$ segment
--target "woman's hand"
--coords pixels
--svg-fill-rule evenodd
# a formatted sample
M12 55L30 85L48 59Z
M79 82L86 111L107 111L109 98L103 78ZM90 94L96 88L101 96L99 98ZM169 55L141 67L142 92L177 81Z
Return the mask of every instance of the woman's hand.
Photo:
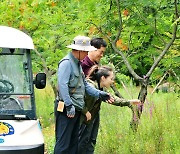
M89 111L84 115L86 115L86 119L87 121L91 120L91 113Z
M107 101L109 104L113 104L115 100L114 99L110 94L110 99L107 100Z
M141 101L137 99L132 99L134 100L130 100L130 105L140 105L141 103Z

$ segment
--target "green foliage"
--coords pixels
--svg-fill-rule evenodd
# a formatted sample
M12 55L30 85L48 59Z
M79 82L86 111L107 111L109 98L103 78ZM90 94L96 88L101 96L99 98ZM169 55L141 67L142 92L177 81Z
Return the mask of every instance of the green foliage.
M0 10L0 25L5 25L17 28L29 34L33 39L35 46L41 57L32 52L34 73L40 70L45 70L50 73L49 80L56 81L56 76L51 76L52 72L56 72L58 61L70 51L65 47L70 44L73 38L77 35L86 35L92 37L96 36L101 37L108 36L112 39L114 39L119 28L119 19L117 9L116 1L108 0L58 0L1 0ZM164 43L169 41L172 36L172 30L174 22L174 1L156 0L132 0L134 1L124 0L119 3L122 20L122 31L119 40L118 47L128 59L133 68L138 75L142 76L147 73L154 61L164 48ZM128 124L128 120L131 116L128 109L119 110L118 108L112 108L119 116L123 123L119 123L117 117L109 113L109 117L106 115L107 118L112 117L117 120L116 122L106 119L109 123L113 122L115 129L110 125L104 126L102 122L102 133L99 138L99 143L97 149L98 153L107 153L111 152L122 153L152 153L162 151L165 153L176 153L178 149L180 136L176 131L180 127L175 124L176 118L171 124L177 127L170 128L168 121L167 113L173 117L178 117L178 112L172 112L172 110L165 112L165 106L168 100L164 100L164 95L160 97L158 96L151 102L158 102L157 99L162 100L166 103L160 103L161 106L155 106L159 109L163 108L161 117L161 110L152 116L160 123L151 123L145 115L149 113L143 113L144 123L152 130L148 131L140 125L141 132L134 134L129 130ZM159 80L166 71L170 68L179 76L180 58L180 54L179 33L177 33L177 38L171 48L155 70L150 79L152 81ZM49 126L53 121L53 115L49 114L53 112L53 92L44 91L48 94L41 95L37 95L37 113L40 118L43 127ZM103 64L113 63L117 72L121 72L122 74L117 73L118 78L126 83L129 80L127 76L131 76L123 62L121 56L114 52L109 44L106 54L102 61ZM172 97L172 101L178 109L176 97ZM104 111L110 107L103 105ZM47 68L44 65L42 59L44 58ZM180 10L179 0L178 2L178 10ZM104 136L108 138L108 141L104 140ZM135 94L132 88L130 93ZM172 133L173 139L168 135ZM178 79L174 78L171 80L175 81ZM35 93L42 93L39 90ZM150 138L147 142L146 137ZM153 135L153 129L156 135ZM163 132L160 128L165 129ZM161 122L160 118L164 118ZM168 132L166 136L164 132ZM116 137L117 129L118 132Z
M121 51L123 51L125 56L127 57L132 67L138 75L142 76L146 74L149 70L157 57L162 51L164 47L164 43L169 41L172 36L171 34L174 16L173 11L174 13L174 6L173 2L169 1L156 1L152 0L150 1L138 0L136 1L120 1L120 5L122 20L122 31L117 45ZM119 23L116 3L114 2L106 17L107 22L104 27L107 34L107 36L109 32L111 38L114 39L117 32ZM169 57L160 64L160 68L164 70L167 69L166 65L170 65L171 61L171 68L178 69L179 65L174 65L173 59L177 57L179 58L174 51L178 51L177 49L175 50L173 49L179 47L178 43L179 39L177 39L172 47L169 52L173 54ZM112 51L108 56L107 60L108 59L113 62L117 69L124 74L129 75L129 73L124 64L120 63L121 59L122 58L111 56ZM179 36L179 32L177 35Z
M67 54L69 50L65 47L71 43L72 39L77 35L87 35L91 37L104 37L105 34L114 39L119 28L119 20L116 2L109 0L100 0L98 1L94 0L88 1L90 0L63 0L59 1L51 0L11 0L9 1L1 0L0 25L8 25L19 29L29 34L33 38L36 50L41 54L41 58L33 52L33 68L35 72L42 70L49 72L48 77L49 79L54 81L55 77L50 77L57 69L58 61ZM119 3L122 20L122 31L119 40L120 40L119 49L122 50L132 66L139 75L142 76L147 73L155 59L162 51L165 42L167 42L172 36L171 32L173 25L174 14L173 16L174 6L172 1L165 1L149 0L151 1L140 0L130 1L124 0ZM171 63L171 67L175 70L178 70L179 66L178 60L180 55L176 53L179 49L179 39L177 39L168 54L171 55L166 57L166 60L162 61L160 65L160 68L165 70ZM109 44L106 54L106 64L110 61L113 63L117 70L126 75L130 75L125 65L121 62L122 58L113 51ZM42 57L46 62L46 67L43 62ZM101 33L100 29L105 32ZM96 27L102 27L99 29Z
M68 1L43 1L33 0L29 1L15 0L10 1L5 1L1 2L0 24L11 26L19 29L26 32L33 38L36 49L40 52L42 56L46 61L47 65L50 70L56 70L58 62L64 55L66 55L69 49L65 49L66 45L70 44L73 37L77 35L83 35L86 28L85 22L89 20L87 18L83 22L79 12L84 11L85 7L83 10L78 10L77 4L80 2L76 1L72 1L71 3ZM34 59L36 63L33 63L34 68L38 68L39 70L43 70L41 59L34 54Z
M116 80L119 85L121 80L122 81L124 82L122 83L128 84L130 81L130 77L120 73L116 73Z

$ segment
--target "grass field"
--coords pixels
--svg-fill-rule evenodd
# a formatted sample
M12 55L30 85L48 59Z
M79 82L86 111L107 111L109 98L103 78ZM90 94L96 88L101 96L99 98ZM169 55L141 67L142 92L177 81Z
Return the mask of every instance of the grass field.
M101 111L100 113L101 119L95 154L133 154L154 154L158 153L163 154L180 154L180 99L178 94L172 92L170 93L160 93L148 94L146 102L145 101L143 112L137 132L133 132L130 127L131 116L131 110L127 107L118 107L104 103L102 103ZM37 112L39 118L41 122L45 139L46 153L53 154L54 142L54 118L52 113L54 105L53 102L54 97L49 86L44 90L36 90ZM129 91L132 98L136 98L138 94L139 89L134 87L134 88L131 87ZM120 89L120 90L125 98L130 99L130 97L124 89Z

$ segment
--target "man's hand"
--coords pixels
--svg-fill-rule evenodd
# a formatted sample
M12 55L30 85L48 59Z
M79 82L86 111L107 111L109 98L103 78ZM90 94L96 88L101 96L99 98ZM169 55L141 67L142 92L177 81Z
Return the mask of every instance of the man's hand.
M86 115L86 119L87 121L91 120L91 114L88 110L87 113L84 115Z
M100 91L99 96L99 98L103 101L109 100L110 99L110 95L107 93L103 91Z
M67 115L69 118L73 118L75 115L75 107L72 105L68 105L70 106L66 106Z

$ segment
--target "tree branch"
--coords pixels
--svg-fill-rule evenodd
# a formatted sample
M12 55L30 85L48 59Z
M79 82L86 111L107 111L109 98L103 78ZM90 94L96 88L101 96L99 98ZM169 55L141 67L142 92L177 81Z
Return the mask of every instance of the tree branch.
M113 85L111 85L112 90L114 91L115 95L119 97L119 98L123 98L123 97L118 90L115 85L114 83Z
M108 11L107 12L107 13L110 12L110 11L112 7L112 3L113 5L112 0L110 2L110 6Z
M169 49L173 43L176 37L177 27L178 27L178 23L174 23L173 33L172 34L172 39L168 42L170 43L167 43L164 49L157 59L156 60L152 66L149 71L146 75L146 77L150 77L150 76L160 61ZM178 12L177 7L177 0L175 0L175 16L176 14L175 21L178 17L178 15L177 10Z
M177 4L177 0L173 1L175 2L175 12L176 18L178 21L179 16Z
M112 46L116 53L119 53L117 54L121 55L122 58L129 71L136 80L142 80L142 78L136 74L126 58L123 53L116 48L116 43L119 38L120 35L122 30L122 20L120 8L119 4L120 6L120 1L118 0L116 0L116 3L118 8L119 20L120 20L119 24L119 28L118 32L114 41L107 35L104 35L110 42ZM101 29L96 26L101 33L104 34Z
M166 43L163 38L162 38L160 33L157 31L156 26L153 26L151 22L150 24L145 17L141 15L138 14L141 14L139 10L136 6L135 4L135 7L139 13L136 14L142 19L149 25L154 29L155 33L155 35L156 33L158 37L159 35L160 40L164 43L162 44L166 44Z
M117 7L118 9L119 23L119 28L118 32L114 41L116 43L119 38L121 34L122 28L122 19L120 7L120 1L118 0L116 0Z
M167 70L164 74L160 81L159 82L151 93L152 94L153 94L161 83L163 81L167 74L168 74L169 70Z
M53 73L54 75L54 72L49 71L48 66L47 68L46 62L44 58L42 56L37 50L38 49L34 49L34 51L40 58L42 62L42 65L45 71L45 72L49 78Z
M136 74L131 66L126 58L123 53L116 48L115 42L111 42L112 46L115 51L116 52L120 55L121 55L122 58L129 71L136 80L142 80L142 78Z
M127 54L127 58L132 56L133 55L138 53L136 52L131 52L128 56ZM116 67L122 63L123 63L123 60L119 61L115 66Z

